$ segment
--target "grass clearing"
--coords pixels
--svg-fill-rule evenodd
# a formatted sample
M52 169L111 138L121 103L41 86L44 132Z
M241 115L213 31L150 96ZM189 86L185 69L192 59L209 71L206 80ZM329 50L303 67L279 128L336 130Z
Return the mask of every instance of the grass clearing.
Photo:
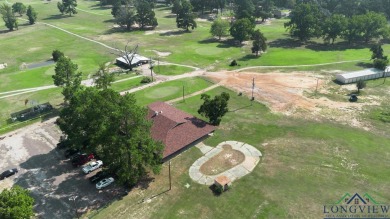
M223 141L234 140L248 143L259 149L263 154L263 158L253 172L234 182L232 188L218 197L213 195L212 191L206 186L198 184L191 180L188 173L189 168L195 160L203 155L195 146L172 160L172 171L173 187L171 191L164 193L149 201L142 203L138 202L144 198L149 198L166 190L167 186L167 165L163 166L162 174L157 176L147 189L134 189L128 196L104 209L93 218L125 218L139 216L146 218L286 218L302 218L323 217L323 205L328 203L335 202L347 192L366 192L382 202L390 203L390 177L387 173L387 168L390 164L388 149L390 142L389 137L374 134L364 131L332 123L321 123L271 114L265 106L256 102L251 106L249 99L243 96L237 96L235 92L220 87L207 92L212 96L225 92L230 93L229 111L223 119L221 124L212 137L206 140L206 144L215 146ZM174 106L200 117L196 112L201 103L200 96L196 96ZM190 185L188 189L184 186L188 183Z
M212 85L212 83L202 78L198 77L193 78L188 78L171 81L165 82L152 87L141 90L134 93L137 100L137 103L144 106L156 101L165 101L177 98L183 95L183 86L184 88L184 96L206 88Z
M122 91L129 90L136 87L141 85L141 83L142 77L139 77L135 78L120 82L116 83L113 83L111 86L112 89L119 92Z
M31 101L34 100L41 104L46 102L50 102L50 103L54 108L58 108L59 104L63 102L63 97L61 93L62 88L54 88L30 93L28 93L19 95L2 99L0 99L0 104L1 108L0 115L0 129L10 124L10 114L31 107L31 104L24 105L26 99Z
M166 75L170 76L175 75L179 75L193 71L193 69L191 68L186 67L182 66L172 65L161 65L153 67L153 71L157 74L162 75Z

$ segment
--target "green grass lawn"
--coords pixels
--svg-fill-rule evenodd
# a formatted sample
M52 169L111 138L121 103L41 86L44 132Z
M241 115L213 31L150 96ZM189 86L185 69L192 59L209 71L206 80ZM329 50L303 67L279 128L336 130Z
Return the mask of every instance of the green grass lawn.
M111 88L116 91L120 92L121 91L129 90L130 89L141 85L141 83L142 77L138 77L133 79L132 79L116 83L112 83Z
M140 203L142 199L151 197L165 191L168 187L168 167L164 165L161 175L155 176L154 182L149 185L148 189L135 189L127 196L100 211L94 218L130 218L141 214L143 218L303 218L323 218L323 205L338 201L346 192L353 193L367 193L384 203L390 203L390 177L387 173L390 162L388 150L390 143L389 137L385 135L376 135L365 131L327 122L315 122L272 114L263 104L255 103L251 107L249 99L221 87L208 92L211 96L225 92L229 92L231 99L229 103L229 111L212 137L206 140L206 144L214 146L223 141L234 140L248 143L259 149L263 154L263 159L256 167L253 172L234 182L230 190L218 197L213 195L208 186L200 185L190 179L188 170L192 163L201 156L200 151L194 147L172 160L172 175L173 187L171 191L164 193L145 203ZM199 116L196 112L201 103L199 95L188 99L183 103L177 103L175 106L192 114ZM189 187L184 187L188 183Z
M10 114L31 107L31 104L24 105L26 99L36 101L40 104L47 102L50 102L53 106L53 107L57 108L59 104L63 102L63 97L61 93L61 88L54 88L52 89L48 89L46 90L29 93L19 95L2 99L0 99L0 104L1 108L0 113L0 129L8 125L9 125Z
M169 75L167 76L175 75L179 75L193 71L194 69L186 67L174 65L162 65L158 66L155 66L153 69L153 70L156 74L163 75Z
M165 82L149 88L135 92L134 94L138 104L141 105L146 105L153 102L158 101L165 101L177 98L183 96L183 85L184 87L184 96L206 88L213 84L212 83L202 78L198 77L188 78L171 81Z

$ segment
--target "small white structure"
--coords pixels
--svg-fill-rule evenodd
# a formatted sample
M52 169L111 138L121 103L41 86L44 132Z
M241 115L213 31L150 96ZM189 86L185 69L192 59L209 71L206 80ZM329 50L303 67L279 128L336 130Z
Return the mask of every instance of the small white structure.
M131 61L131 66L136 66L148 63L150 60L149 58L142 56L138 54L134 54L133 59ZM125 57L127 56L123 56L116 59L116 63L119 65L125 66L129 66L128 60L131 58L132 54L132 53L128 55L128 58Z
M371 68L359 71L356 71L347 73L337 74L336 76L336 80L343 84L355 83L361 80L368 80L380 78L385 77L389 77L390 75L390 67L388 66L385 71L380 70L375 68Z

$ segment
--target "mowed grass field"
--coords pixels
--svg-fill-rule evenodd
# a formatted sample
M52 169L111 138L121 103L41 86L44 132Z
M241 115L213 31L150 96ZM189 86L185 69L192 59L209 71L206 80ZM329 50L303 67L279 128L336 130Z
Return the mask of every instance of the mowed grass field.
M148 185L147 189L135 188L122 200L113 202L110 206L102 209L92 218L213 218L323 218L323 205L336 202L346 193L367 193L384 203L390 203L390 177L387 173L390 162L390 138L386 135L373 134L369 132L329 122L316 122L273 114L264 105L255 102L251 107L249 99L220 86L208 92L212 96L225 92L230 93L229 110L212 137L204 142L213 147L223 141L230 140L245 142L259 149L263 155L261 162L256 166L253 172L234 182L230 190L219 196L214 196L208 186L198 184L189 177L189 166L203 155L195 146L172 160L172 190L164 193L169 188L168 179L168 165L164 163L161 175L153 176L153 182ZM184 102L176 103L175 106L201 118L197 111L201 103L200 96L193 96Z
M134 93L135 96L139 105L145 106L153 102L158 101L165 101L181 97L183 94L183 87L184 89L184 95L186 95L199 91L208 87L212 85L213 83L209 81L199 77L194 77L192 78L188 78L170 81L159 84L155 86L138 91Z
M197 184L189 178L188 170L192 163L203 154L196 148L192 148L172 160L172 171L173 187L171 191L161 194L168 189L168 166L164 164L162 173L156 176L147 189L135 189L120 201L115 202L100 211L94 218L289 218L321 218L324 204L335 202L346 193L368 193L380 202L390 203L390 177L387 170L390 165L390 138L384 133L373 133L325 121L318 122L272 114L263 104L255 103L251 106L249 99L224 88L216 88L206 93L213 96L224 91L230 93L229 112L213 136L206 140L206 145L215 146L224 140L234 140L248 143L259 149L265 156L252 173L233 183L231 190L216 198L207 186ZM189 33L176 28L175 17L170 14L170 8L161 5L155 9L159 24L155 31L140 31L124 32L114 27L109 7L101 8L96 1L78 1L79 13L71 17L59 14L55 0L49 3L37 0L22 0L26 5L31 4L38 13L38 24L33 26L27 25L21 20L19 30L11 32L5 31L5 26L0 21L0 63L7 62L9 67L0 71L0 92L52 84L51 76L54 72L54 65L30 70L18 70L21 63L38 63L49 59L54 48L61 50L76 63L85 78L94 73L100 63L112 61L115 57L110 50L100 45L48 26L41 22L54 25L81 36L120 48L128 43L132 46L139 45L139 52L148 57L157 58L157 54L151 50L170 52L169 56L159 58L164 61L212 69L233 69L227 66L234 58L240 64L239 68L250 66L276 66L309 65L334 62L353 61L348 63L288 68L282 71L299 70L319 71L324 70L349 70L361 69L370 57L369 45L346 45L339 41L332 47L323 45L319 38L307 45L301 45L288 37L282 24L288 20L273 20L268 25L257 25L268 39L270 49L259 58L250 54L251 42L239 47L228 40L218 41L211 38L209 31L211 23L203 20L198 22L198 28ZM184 86L185 95L207 88L213 84L202 78L187 78L163 83L135 93L138 103L144 106L155 101L164 101L180 97ZM0 127L5 126L10 113L29 107L23 104L26 99L52 103L56 108L62 101L61 88L47 90L0 99ZM201 103L199 95L179 102L174 106L200 117L197 112ZM141 77L113 84L113 89L120 91L139 86ZM173 75L183 73L186 69L169 67L161 72ZM377 126L384 130L390 129L389 124L378 122ZM159 194L159 196L144 203L139 202ZM390 51L390 45L384 44L385 54ZM373 111L366 119L374 116L379 112Z
M179 75L190 72L194 70L193 68L183 67L184 66L170 65L156 65L153 69L153 71L157 74L162 75L166 75L170 76L175 75Z

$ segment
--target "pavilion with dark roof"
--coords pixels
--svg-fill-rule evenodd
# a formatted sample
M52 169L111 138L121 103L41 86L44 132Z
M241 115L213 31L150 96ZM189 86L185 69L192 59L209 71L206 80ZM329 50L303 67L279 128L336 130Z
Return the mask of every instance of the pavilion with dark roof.
M147 118L152 120L151 135L154 140L161 141L165 146L163 154L163 161L166 161L183 151L191 147L193 143L205 137L216 129L216 127L211 125L206 122L163 102L154 102L148 106L148 113Z

